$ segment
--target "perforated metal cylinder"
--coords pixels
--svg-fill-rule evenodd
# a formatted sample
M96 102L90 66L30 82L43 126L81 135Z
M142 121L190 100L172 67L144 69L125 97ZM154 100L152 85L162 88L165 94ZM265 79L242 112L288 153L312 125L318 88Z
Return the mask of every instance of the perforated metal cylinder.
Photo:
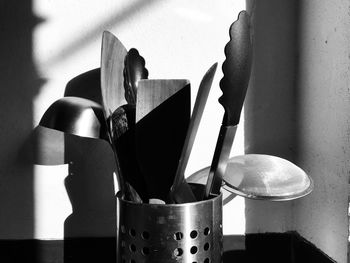
M220 263L222 259L222 195L210 199L192 203L168 205L160 204L138 204L123 200L119 197L117 202L118 220L117 246L118 262L124 263L159 262L165 263L169 262L210 263Z

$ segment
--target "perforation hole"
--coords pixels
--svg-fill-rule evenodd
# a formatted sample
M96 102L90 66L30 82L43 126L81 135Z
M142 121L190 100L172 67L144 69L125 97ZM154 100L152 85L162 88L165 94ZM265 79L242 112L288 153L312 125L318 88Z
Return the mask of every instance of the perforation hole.
M146 256L150 254L150 251L148 247L144 247L143 249L142 247L142 254Z
M123 225L122 224L120 230L121 228L121 233L125 234L126 233L125 226Z
M132 252L136 252L136 246L133 244L132 243L129 247L130 251Z
M198 236L198 231L194 230L192 232L191 230L190 236L193 240L194 239Z
M210 244L209 243L205 243L204 246L204 250L207 251L209 250L210 246Z
M210 234L210 228L208 227L207 226L204 230L204 235L206 235L206 236Z
M180 248L176 248L173 253L173 254L175 257L179 257L183 255L183 250Z
M174 235L174 239L179 241L180 240L183 238L183 233L181 232L176 232Z
M141 235L141 236L144 240L148 240L150 237L150 233L146 231L144 231Z
M210 263L210 259L208 258L207 257L204 261L204 263Z
M190 250L191 254L196 254L198 250L199 249L195 246L192 246Z
M136 232L135 229L131 229L129 230L129 234L131 237L135 237L136 236Z

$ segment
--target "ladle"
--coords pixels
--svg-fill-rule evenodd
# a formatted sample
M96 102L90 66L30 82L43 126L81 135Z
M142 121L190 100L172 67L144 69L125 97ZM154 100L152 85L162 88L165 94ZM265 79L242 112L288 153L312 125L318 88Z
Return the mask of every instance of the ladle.
M221 190L225 190L237 195L252 199L276 201L285 201L300 198L309 194L313 188L313 180L298 166L287 160L276 156L260 154L247 154L230 158L228 162L226 170L223 176L223 184ZM187 178L187 182L197 183L201 183L208 177L210 166L193 174Z
M40 126L52 129L79 136L106 140L110 143L110 139L107 130L106 124L102 107L93 101L87 99L71 96L73 97L63 97L54 102L45 112L39 124ZM140 203L141 201L136 192L131 185L123 181L123 179L120 175L121 173L118 160L113 145L111 145L115 155L116 165L116 172L119 176L117 181L119 190L126 190L127 197Z
M106 139L106 129L102 106L90 100L78 97L63 97L54 102L46 111L40 121L39 125L45 127L84 137Z

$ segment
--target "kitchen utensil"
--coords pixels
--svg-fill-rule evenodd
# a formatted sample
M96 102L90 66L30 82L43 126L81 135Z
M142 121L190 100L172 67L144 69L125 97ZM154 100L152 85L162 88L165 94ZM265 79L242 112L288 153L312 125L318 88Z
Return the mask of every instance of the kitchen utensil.
M207 181L210 168L211 167L206 167L192 174L186 178L187 183L191 185L192 184L202 184L204 187ZM237 194L233 194L232 191L227 191L225 188L221 187L221 191L223 199L223 205L225 205L235 198ZM203 196L203 190L200 194L200 198L204 197ZM229 169L228 166L227 169ZM223 185L224 187L224 182Z
M91 100L101 105L102 105L101 82L101 73L100 67L85 72L71 79L66 85L65 89L64 96L72 96L79 97Z
M87 99L76 97L63 97L54 102L46 111L42 117L39 124L41 126L57 130L76 135L84 137L97 138L101 138L106 139L106 127L102 108L99 104Z
M223 93L219 100L220 104L224 107L225 112L214 154L206 186L204 197L206 200L211 195L219 195L222 182L222 177L225 171L231 148L239 121L241 112L249 81L252 55L251 56L252 49L250 35L249 15L244 10L238 15L238 20L233 23L230 28L230 39L225 48L225 53L226 59L223 64L222 68L224 75L220 82L220 87Z
M231 197L237 195L252 199L276 201L284 201L293 200L308 195L313 190L313 180L300 168L286 159L274 156L261 154L247 154L233 157L229 159L226 170L223 176L223 183L222 190L224 197L224 205L225 203L225 193L230 192ZM204 183L211 167L207 167L189 176L187 180L192 183Z
M131 48L128 52L125 58L125 65L123 73L124 78L125 98L129 104L136 104L137 86L140 79L148 79L148 71L145 66L145 61L144 59L135 48Z
M148 193L150 199L160 199L164 201L168 198L169 191L173 182L181 152L185 139L190 117L190 84L188 80L140 80L138 85L136 109L136 153L138 162L143 176L144 176Z
M145 186L145 182L138 165L136 160L135 143L135 110L136 105L127 104L120 107L111 115L113 123L113 134L114 132L113 142L115 146L116 151L118 155L121 169L125 181L129 183L135 190L143 201L148 201L148 195L147 190Z
M124 200L117 195L117 243L118 257L117 262L171 263L179 262L188 263L198 262L203 263L217 263L222 262L223 245L222 218L222 197L221 195L211 199L194 203L180 204L135 204ZM193 187L193 192L203 192L203 185L195 185L202 188L198 191Z
M101 58L101 90L104 112L107 119L111 113L120 106L126 104L126 101L124 97L123 79L124 59L127 54L127 50L119 40L111 33L104 30L102 39Z
M117 108L111 116L113 134L112 138L118 155L121 169L125 181L131 185L137 192L140 196L142 200L148 200L148 195L145 187L145 183L136 161L135 144L135 121L137 86L137 82L141 79L148 77L148 72L145 66L145 61L135 48L129 50L125 58L125 66L123 71L124 81L124 95L127 103Z
M108 133L102 107L98 104L90 100L77 97L63 97L52 104L46 111L40 121L39 125L48 128L83 137L87 137L107 140L110 142L109 134ZM129 185L123 186L124 183L122 178L118 178L118 188L121 189L126 188L128 198L134 200L138 200L137 193ZM116 171L120 174L119 162L116 162ZM112 144L111 145L114 153L116 152Z
M129 183L124 181L120 165L119 157L117 153L117 150L113 142L113 136L114 136L112 124L110 118L111 113L120 106L127 102L124 98L123 75L124 61L127 51L121 42L111 33L104 30L102 39L101 58L101 87L102 101L105 117L107 119L108 127L108 138L112 146L115 157L117 169L116 174L119 190L124 193L127 198L135 202L141 202L141 199L138 194Z
M43 165L54 165L65 164L65 140L69 135L93 138L106 138L106 132L103 117L103 110L101 106L93 101L77 97L72 97L68 96L60 99L54 102L46 111L42 117L38 126L33 130L32 138L38 147L35 147L34 158L35 163Z
M198 128L204 109L211 86L217 67L217 62L206 72L201 82L198 90L196 99L185 140L184 145L182 149L181 156L177 168L174 181L172 186L170 190L170 201L177 203L184 203L197 201L196 200L190 187L187 183L184 177L184 174L192 148Z

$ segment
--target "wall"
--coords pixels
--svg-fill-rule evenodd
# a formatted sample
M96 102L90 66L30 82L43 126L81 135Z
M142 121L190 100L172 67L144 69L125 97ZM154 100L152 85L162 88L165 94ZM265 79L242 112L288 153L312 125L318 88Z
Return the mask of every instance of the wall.
M247 8L251 14L254 36L253 52L254 56L251 78L246 100L245 117L245 153L251 153L270 154L294 161L296 152L295 145L295 111L296 107L295 100L295 73L296 15L295 1L285 0L247 1ZM246 232L250 233L265 232L284 232L292 229L292 202L273 203L265 201L246 200Z
M63 96L67 82L79 74L98 67L100 63L101 39L103 30L109 30L117 36L128 49L136 47L145 58L150 78L189 78L192 85L192 104L202 76L214 62L220 62L217 72L186 174L190 174L210 164L223 114L223 108L216 102L221 93L217 85L222 75L220 66L224 58L223 48L229 39L228 32L229 26L237 17L239 11L245 8L244 1L177 1L143 0L121 1L104 0L100 1L85 0L69 1L32 0L20 5L9 2L2 6L0 29L5 39L0 43L1 57L0 66L1 92L0 137L2 149L0 153L0 239L21 239L25 238L60 239L66 236L113 236L115 232L114 223L114 206L110 201L113 196L113 177L98 170L104 168L107 174L113 165L109 158L99 158L111 154L106 145L79 138L74 138L46 130L38 130L41 144L48 143L43 138L53 137L59 145L52 153L60 153L57 149L64 149L66 154L55 157L72 163L58 166L32 165L32 157L48 152L42 147L37 148L32 145L32 130L39 122L46 109L56 100ZM224 211L224 232L244 234L244 200L236 197ZM232 154L243 153L242 125L237 136ZM96 215L103 219L94 222ZM94 153L85 158L87 152Z
M270 232L292 230L296 231L338 262L347 262L348 238L348 193L350 144L349 137L350 126L349 53L350 41L349 36L349 11L350 2L341 0L325 1L300 0L296 1L247 1L248 8L253 15L255 38L255 59L252 80L246 106L246 126L245 135L247 151L277 154L293 161L307 172L314 179L315 187L312 194L297 201L281 204L246 201L246 218L247 232Z
M65 236L114 235L112 176L101 175L98 171L112 167L110 157L103 160L98 157L111 154L106 145L78 138L65 138L69 144L64 146L76 163L57 166L31 165L33 150L28 143L32 131L49 105L62 96L67 82L76 75L99 66L102 30L109 29L129 48L136 47L145 58L151 78L190 78L193 90L193 99L202 76L213 62L223 62L223 48L228 40L228 28L244 5L237 1L157 1L98 1L59 1L37 0L18 5L9 1L2 6L0 29L3 36L0 52L1 107L0 197L0 239L28 238L59 239ZM315 181L315 190L310 196L294 202L284 203L272 203L246 200L246 220L242 212L242 199L237 198L224 209L224 232L243 234L245 219L247 232L280 232L295 230L339 262L346 262L348 225L347 218L348 195L349 151L349 1L341 0L298 0L249 0L248 4L255 26L255 58L245 113L245 139L247 152L262 152L281 156L295 162L307 171ZM217 86L222 75L219 67L190 160L187 175L210 164L223 112L217 100L221 93ZM243 152L242 124L231 155ZM75 176L73 181L66 180L68 173ZM84 152L95 152L87 160ZM92 170L89 164L98 159ZM101 216L99 221L94 221L95 215ZM82 168L76 168L77 162Z
M297 231L338 262L347 262L348 232L348 186L350 170L349 162L350 150L350 91L349 87L350 73L350 62L349 58L350 42L350 14L350 1L336 0L338 1L302 1L300 8L300 24L298 76L298 104L299 108L298 117L298 163L311 175L315 182L315 188L313 194L303 200L294 203L295 228Z
M26 156L29 152L26 147L22 147L25 141L30 135L33 123L33 115L32 98L39 92L42 82L35 67L32 57L33 42L32 39L32 31L39 21L34 15L31 10L32 1L27 1L19 5L11 1L2 1L0 11L0 31L3 39L0 44L0 103L1 107L0 116L0 143L1 147L0 154L0 237L8 236L9 232L13 237L24 236L32 236L34 231L33 212L33 166Z

